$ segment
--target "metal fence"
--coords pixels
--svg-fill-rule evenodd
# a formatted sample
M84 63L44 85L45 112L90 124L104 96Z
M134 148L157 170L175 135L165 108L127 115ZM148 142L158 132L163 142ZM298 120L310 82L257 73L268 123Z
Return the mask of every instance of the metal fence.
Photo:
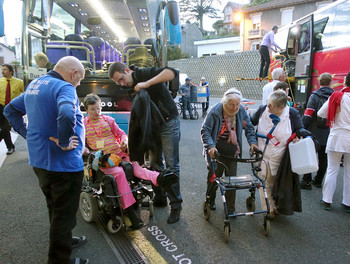
M201 77L205 77L209 84L210 92L212 97L222 97L223 93L228 89L234 87L241 91L244 98L255 100L262 100L262 88L268 82L266 81L246 80L236 81L234 77L253 78L257 78L259 74L260 60L260 55L258 51L247 51L236 53L205 57L199 58L185 59L173 61L169 61L169 66L179 69L181 73L186 73L193 82L197 84L200 82Z

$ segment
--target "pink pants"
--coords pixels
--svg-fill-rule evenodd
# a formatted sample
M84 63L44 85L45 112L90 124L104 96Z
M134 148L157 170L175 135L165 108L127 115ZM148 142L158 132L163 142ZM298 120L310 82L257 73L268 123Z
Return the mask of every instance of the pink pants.
M125 173L122 167L117 166L117 167L104 168L100 168L103 173L112 175L115 179L117 184L119 195L121 195L122 209L126 209L127 208L136 202L132 193L131 194L131 189L127 181ZM132 162L133 170L135 177L145 180L151 181L153 185L158 186L157 178L159 174L159 172L148 170L142 167L136 162Z

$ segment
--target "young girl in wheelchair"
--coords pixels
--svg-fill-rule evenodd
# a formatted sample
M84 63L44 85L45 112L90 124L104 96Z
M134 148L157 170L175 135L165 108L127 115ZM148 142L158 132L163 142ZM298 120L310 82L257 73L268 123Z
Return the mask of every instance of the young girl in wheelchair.
M103 150L103 154L113 154L119 156L125 161L130 162L127 152L128 138L125 132L121 129L118 126L113 118L101 114L101 99L96 94L90 93L84 99L84 106L88 116L84 118L84 123L86 135L86 147L83 153L86 155L93 151ZM144 227L142 220L138 218L132 206L136 201L132 193L124 171L120 165L115 167L101 167L100 169L103 173L112 175L116 181L118 192L121 196L121 205L122 209L126 210L132 224L128 229L131 230L136 230ZM178 181L178 177L174 174L168 171L163 171L161 172L148 170L142 167L136 162L131 162L133 170L134 176L140 179L151 181L154 186L166 187Z

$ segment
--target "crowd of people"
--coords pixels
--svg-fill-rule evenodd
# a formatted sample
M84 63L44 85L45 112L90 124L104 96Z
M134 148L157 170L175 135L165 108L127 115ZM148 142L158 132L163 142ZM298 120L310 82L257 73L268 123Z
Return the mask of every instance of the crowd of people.
M0 140L4 139L8 150L7 154L12 154L15 148L10 136L11 125L27 142L29 162L38 178L40 187L46 199L50 222L49 263L89 263L88 259L70 258L72 248L86 243L86 236L72 237L72 230L76 223L76 216L84 173L83 156L92 152L102 150L107 153L116 155L131 163L136 177L152 181L155 193L154 206L165 207L169 203L171 208L167 223L173 224L179 221L182 208L182 198L180 188L180 167L179 162L180 120L176 105L165 83L175 78L178 72L171 68L130 68L119 62L112 63L108 70L109 78L119 85L133 90L137 93L133 99L128 136L111 117L101 114L101 100L97 94L88 94L83 101L87 117L81 113L76 88L84 78L85 70L81 62L74 57L66 56L53 65L41 53L35 59L40 67L53 68L45 75L32 81L24 92L23 82L13 77L12 65L2 64L3 77L0 81L1 128ZM345 89L335 92L331 89L332 77L329 73L324 73L319 77L320 88L311 94L305 113L302 118L294 107L285 78L285 72L280 68L272 72L273 81L264 86L262 93L263 97L261 106L250 117L241 103L242 93L234 88L226 90L220 102L209 108L209 84L203 76L199 85L206 87L206 101L203 105L203 121L200 132L208 171L206 196L210 196L210 210L216 210L215 200L217 187L211 179L213 174L220 178L224 173L236 177L237 163L227 156L241 157L243 152L243 130L251 149L264 149L265 141L256 138L256 131L266 135L274 124L273 140L267 146L259 175L265 180L271 218L284 212L274 200L274 185L280 169L288 163L287 147L291 141L295 142L306 136L313 136L318 147L319 170L313 180L311 174L305 174L295 188L311 189L311 185L324 188L321 204L325 210L330 210L335 189L337 177L342 157L344 165L344 184L342 204L346 212L350 213L350 137L348 132L350 128L350 72L344 80ZM120 166L100 169L115 178L119 193L124 194L121 198L121 207L127 212L132 224L128 230L136 230L145 226L133 209L134 200L125 173ZM191 79L187 78L179 90L183 105L183 118L187 120L186 109L189 113L190 119L194 119L190 105ZM225 193L229 213L235 213L235 189ZM155 171L142 168L145 156L160 170ZM213 167L211 161L217 152L226 154L219 158L222 165ZM272 30L267 45L269 49L278 28ZM280 121L277 125L272 122L270 114L277 116ZM28 126L23 120L24 114L28 119ZM293 207L293 211L302 211L297 207ZM261 46L262 59L265 52Z

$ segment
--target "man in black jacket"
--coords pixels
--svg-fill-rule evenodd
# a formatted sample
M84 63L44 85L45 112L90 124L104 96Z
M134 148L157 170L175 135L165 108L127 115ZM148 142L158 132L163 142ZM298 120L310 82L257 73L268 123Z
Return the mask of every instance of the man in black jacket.
M115 62L109 66L109 77L119 85L125 87L132 88L137 92L144 88L150 98L151 102L155 105L165 122L160 129L154 129L153 133L154 137L154 142L159 143L157 148L150 149L150 160L151 164L156 164L162 167L162 153L165 160L166 168L172 170L178 177L180 176L179 159L180 122L176 105L165 83L172 80L176 77L177 73L173 68L158 68L156 67L140 69L136 67L132 69L119 62ZM170 201L171 209L170 215L167 221L170 224L177 222L179 220L182 200L179 182L172 185L168 195ZM161 194L160 190L155 189L155 206L167 206L166 196ZM133 127L137 120L131 120L129 127L129 142L132 144L133 139L131 135L133 132ZM135 105L134 102L132 108L132 117L133 115L133 108L139 110L140 107L149 107L145 106ZM140 128L140 126L135 126L135 129ZM134 156L130 151L130 157ZM154 111L150 111L152 116Z
M326 101L334 91L330 86L332 82L332 75L328 73L324 73L319 76L320 89L319 89L312 93L307 104L307 108L302 119L303 123L305 129L309 130L315 137L318 141L320 146L320 150L318 151L319 169L313 181L311 174L305 174L301 182L301 188L304 189L311 190L312 188L311 183L318 188L322 187L322 183L327 167L327 155L325 152L327 141L329 135L330 129L324 125L321 125L319 119L318 121L317 112L322 105L322 102Z

